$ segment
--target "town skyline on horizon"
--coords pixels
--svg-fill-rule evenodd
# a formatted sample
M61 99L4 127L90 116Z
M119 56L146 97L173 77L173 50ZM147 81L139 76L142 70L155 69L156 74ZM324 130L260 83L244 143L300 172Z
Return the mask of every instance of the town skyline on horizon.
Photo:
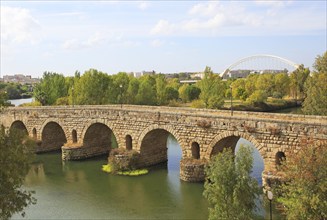
M327 50L326 21L327 2L323 1L214 1L207 2L187 1L180 2L176 1L163 2L143 1L79 1L57 2L17 1L1 1L1 63L0 76L19 74L41 77L44 71L61 73L67 76L73 75L75 71L83 72L93 68L108 73L154 71L158 73L202 72L206 66L210 66L215 73L221 73L230 65L242 58L258 54L270 54L282 57L311 69L317 55L321 55Z

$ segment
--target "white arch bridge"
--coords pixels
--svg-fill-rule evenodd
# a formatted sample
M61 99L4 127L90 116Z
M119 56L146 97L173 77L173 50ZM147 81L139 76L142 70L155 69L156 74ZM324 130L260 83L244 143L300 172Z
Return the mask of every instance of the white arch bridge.
M221 75L222 78L226 78L231 77L231 72L234 70L241 70L239 69L248 70L253 70L258 72L262 72L269 71L273 72L276 70L285 70L285 69L289 72L291 72L298 68L300 64L297 64L294 62L284 58L278 56L265 54L258 54L260 55L255 55L243 58L230 65ZM246 68L243 67L246 66Z

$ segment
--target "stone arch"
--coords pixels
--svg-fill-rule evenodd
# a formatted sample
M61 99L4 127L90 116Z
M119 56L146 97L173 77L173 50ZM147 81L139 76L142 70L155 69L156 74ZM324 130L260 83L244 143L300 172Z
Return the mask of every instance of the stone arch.
M247 133L236 131L227 131L229 132L224 132L220 134L219 134L210 142L209 147L209 148L206 153L206 158L209 159L212 154L214 150L215 146L218 148L217 150L223 150L219 148L223 144L226 144L221 142L223 141L228 142L230 141L231 143L236 145L236 144L240 138L243 138L251 142L259 152L262 158L265 158L266 154L262 145L251 135ZM218 144L220 142L221 144L220 146L217 146L215 145Z
M158 129L166 130L167 131L173 135L181 146L183 151L183 148L180 136L178 134L173 128L173 127L165 125L161 126L160 126L156 124L154 125L152 125L143 130L141 134L139 136L137 144L137 150L140 150L142 141L144 138L150 131Z
M89 127L93 125L91 124L100 123L106 125L111 131L114 136L116 137L118 146L119 148L119 144L120 142L118 140L119 137L115 134L119 134L116 131L116 130L113 125L113 124L103 119L99 119L90 121L89 122L84 124L83 128L81 133L80 140L84 140L85 135Z
M200 159L200 147L198 143L199 142L192 142L191 146L192 158L196 159Z
M77 143L77 133L76 129L73 129L72 132L72 141L73 143Z
M12 129L21 131L25 134L23 135L28 135L28 131L24 123L20 120L17 120L13 122L10 127L10 130L12 130Z
M147 128L143 131L139 137L138 142L138 150L140 153L140 164L143 166L149 166L168 161L167 148L167 141L170 134L174 136L174 137L180 145L183 153L184 150L181 141L180 136L176 132L171 126L166 126L152 125Z
M127 135L125 136L126 146L127 151L128 150L132 150L133 148L132 138L131 135Z
M67 141L66 135L61 125L58 123L54 121L48 121L43 127L42 125L41 136L42 141L41 146L39 152L50 151L55 150L59 150Z
M54 118L48 118L50 119L46 119L42 124L39 131L40 131L41 135L41 139L42 137L42 133L45 127L48 123L53 122L57 123L59 126L60 124L60 126L64 132L66 137L69 136L65 129L65 127L61 125L65 125L64 124L61 120Z
M112 131L107 125L102 123L97 122L92 124L87 128L83 137L83 147L92 149L91 148L98 152L106 153L110 151L112 147Z

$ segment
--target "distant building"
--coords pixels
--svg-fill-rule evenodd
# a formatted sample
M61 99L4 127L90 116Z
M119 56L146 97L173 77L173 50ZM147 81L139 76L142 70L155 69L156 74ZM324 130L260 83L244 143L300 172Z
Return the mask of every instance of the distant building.
M137 72L133 72L133 76L136 78L138 78L145 75L155 75L156 73L154 70L152 71L147 71Z
M22 74L16 74L14 75L4 75L3 78L3 82L9 83L13 83L28 84L36 84L40 82L40 79L36 78L32 78L32 76L30 75L26 75L26 76Z

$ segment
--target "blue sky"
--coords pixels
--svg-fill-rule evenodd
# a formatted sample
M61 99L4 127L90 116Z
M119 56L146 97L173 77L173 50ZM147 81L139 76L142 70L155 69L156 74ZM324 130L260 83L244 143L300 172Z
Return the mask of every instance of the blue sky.
M112 74L122 71L127 72L149 70L166 73L188 71L192 72L204 70L205 66L209 66L216 72L221 72L230 65L242 58L257 54L269 54L276 55L306 66L311 69L316 56L324 53L327 49L326 35L327 29L326 17L327 5L326 1L212 1L208 2L202 1L5 1L1 0L1 75L23 74L41 77L44 71L52 71L72 76L76 70L83 71L93 68Z

